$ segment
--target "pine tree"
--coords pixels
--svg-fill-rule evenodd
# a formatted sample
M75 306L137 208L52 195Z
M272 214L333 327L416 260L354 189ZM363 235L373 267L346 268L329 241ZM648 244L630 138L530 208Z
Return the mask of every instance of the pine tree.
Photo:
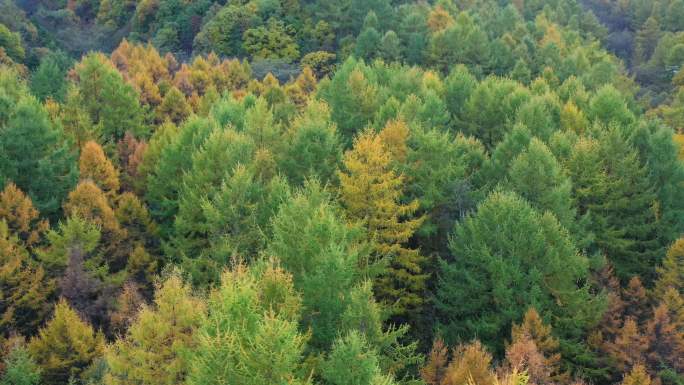
M160 123L169 120L175 124L181 124L192 112L192 108L187 102L185 96L175 87L171 87L166 93L161 103L156 109L157 119Z
M651 379L647 372L646 373L645 367L641 364L639 364L634 366L628 374L622 379L621 385L651 385Z
M118 171L104 153L102 147L93 141L88 141L83 146L79 160L80 181L89 180L96 184L108 197L111 203L117 194L120 187L119 175Z
M179 192L182 186L178 183L182 176L192 167L192 154L198 150L208 136L216 127L214 123L207 119L197 118L192 118L185 123L177 133L170 132L168 138L164 137L160 138L158 148L154 141L150 145L152 153L150 162L156 158L156 163L143 163L141 167L145 166L147 177L147 191L145 197L153 217L160 226L162 236L168 236L175 217L178 211Z
M31 197L37 209L45 215L50 216L56 215L63 199L75 183L77 177L74 157L67 146L60 130L52 125L45 110L33 97L23 97L16 104L7 117L7 121L0 123L0 153L4 154L0 160L0 183L6 183L11 182Z
M67 216L76 217L86 220L99 227L101 232L101 239L103 250L109 261L116 270L120 269L122 264L125 251L120 248L121 243L127 238L126 230L122 228L113 210L104 193L96 184L89 180L79 183L75 190L70 193L67 201L63 207Z
M174 225L173 249L168 254L175 256L181 260L186 258L191 260L197 258L208 244L206 220L202 207L202 201L214 199L224 181L234 172L234 168L242 162L248 162L254 157L255 149L255 144L249 136L231 129L214 131L207 139L203 145L193 156L188 172L183 175L179 192L178 214L175 218ZM222 167L215 167L218 163Z
M588 260L578 253L568 235L552 214L539 214L525 200L512 193L494 192L478 206L477 212L464 220L457 226L450 244L451 258L440 262L441 271L435 301L444 335L449 341L477 336L490 346L501 349L501 341L505 338L501 331L515 320L520 319L531 304L544 313L558 316L560 333L575 333L594 323L601 304L588 290L586 285L578 284L588 274Z
M571 193L572 187L571 181L564 173L561 166L546 145L538 139L533 138L526 150L516 157L510 166L507 184L510 189L529 201L540 212L548 211L554 214L562 225L571 232L576 241L580 240L583 234L580 234L579 225L576 221Z
M293 185L302 185L307 178L316 178L322 183L332 182L336 177L335 173L342 157L340 138L334 125L331 120L330 110L325 103L314 100L307 104L301 116L297 117L285 135L288 142L286 153L281 162L283 171Z
M49 384L66 384L72 379L77 380L88 366L96 359L102 356L104 348L104 338L100 333L96 333L89 324L81 320L77 313L62 299L56 306L53 318L47 324L30 342L28 346L29 351L42 371L42 380Z
M104 356L110 371L105 376L105 385L126 385L130 384L151 385L171 385L183 382L189 370L187 351L197 345L195 333L205 315L205 306L203 302L192 295L191 288L183 282L179 274L174 272L155 290L154 305L143 306L125 335L107 348Z
M684 238L680 238L675 243L671 245L661 266L656 267L658 277L655 283L654 294L656 298L662 299L667 291L672 288L676 290L682 295L684 295Z
M348 293L356 281L356 271L361 258L365 255L359 228L350 227L343 221L341 210L333 203L329 194L315 181L306 182L303 190L295 193L281 205L272 221L273 233L268 245L268 253L278 258L286 269L292 273L295 288L301 292L303 311L307 316L303 318L302 323L310 328L312 333L309 345L313 348L322 350L330 347L338 332L341 320L340 316L344 311L349 300Z
M653 187L646 176L646 171L638 162L637 155L616 130L609 130L600 140L599 154L603 159L604 171L608 177L607 186L608 195L590 208L598 225L595 231L597 244L613 262L618 276L623 280L633 275L638 275L648 286L653 281L653 268L660 260L663 250L657 239L655 217L652 206L655 199Z
M336 123L338 130L342 137L343 143L348 146L352 143L354 135L370 123L381 103L378 87L369 77L369 68L362 63L350 58L336 71L332 79L328 82L320 84L318 94L322 100L326 101L330 107L332 120Z
M448 361L448 350L443 341L438 338L433 343L431 350L428 355L426 364L420 370L421 377L427 385L441 385L444 380Z
M513 324L511 334L512 345L518 341L527 338L531 341L542 356L541 363L548 375L548 381L567 381L567 374L561 372L561 355L559 351L559 341L551 333L551 326L544 323L539 314L534 308L529 308L525 314L521 324Z
M86 56L75 66L74 73L79 96L85 110L88 114L93 125L99 126L105 140L109 142L115 142L122 138L127 130L141 136L146 130L143 120L143 112L139 101L139 97L133 87L125 83L121 75L104 55L92 53Z
M627 318L624 323L623 327L619 330L614 342L609 343L607 350L614 361L615 368L620 372L624 372L637 363L644 362L645 357L648 347L648 340L639 332L637 324L633 318Z
M220 286L210 294L208 305L208 316L198 331L198 346L189 359L191 370L188 379L189 385L218 384L244 384L249 385L290 383L303 384L309 381L299 377L298 370L301 366L306 339L298 330L298 322L300 315L300 300L292 285L291 276L270 262L250 269L238 264L232 271L224 272Z
M42 267L31 260L25 247L17 237L11 233L4 219L0 219L0 338L4 338L12 331L28 335L35 332L44 319L49 309L47 304L54 289L54 282L47 277Z
M426 219L415 234L423 252L428 254L433 250L445 255L449 236L456 221L465 215L465 212L473 208L476 195L474 184L486 161L485 149L479 141L459 135L452 139L450 134L433 129L429 130L414 129L411 133L407 144L409 148L404 162L407 166L399 166L406 169L407 181L404 199L409 200L417 199L420 204L419 210L426 213Z
M682 373L684 366L684 332L681 325L674 323L670 316L670 310L665 302L653 310L653 317L646 323L645 330L645 345L649 347L645 357L647 366L653 370L664 368L672 370L678 373Z
M467 134L471 134L481 140L487 148L492 149L501 141L511 126L510 119L521 105L527 100L529 92L516 82L511 80L489 77L475 87L467 101L464 108L464 114L467 120L467 126L463 129Z
M418 251L404 246L422 222L423 218L409 218L418 209L418 202L414 201L408 204L402 204L400 200L404 186L404 177L391 169L392 155L390 150L383 142L381 136L367 130L354 140L354 148L346 153L344 157L345 171L339 173L342 201L351 220L360 221L367 231L368 240L375 244L371 263L387 263L386 271L376 279L376 290L379 298L393 305L397 314L403 314L421 306L427 276L422 273L422 263L424 259Z
M392 379L383 376L379 366L379 359L376 352L370 347L362 334L354 331L336 340L327 359L322 365L322 377L329 383L333 385L369 385L380 384L387 385L394 384Z
M354 53L357 58L369 61L377 54L381 41L381 34L377 31L378 19L374 12L370 11L366 16L363 23L363 28L357 37L355 46Z
M0 379L0 385L39 385L41 378L41 371L32 358L24 346L15 346L5 360L5 369L4 373Z
M66 94L67 87L66 78L66 71L70 65L70 58L63 52L56 53L51 53L41 59L40 63L31 76L30 87L33 94L42 101L50 98L59 102L63 101Z
M38 210L34 207L30 198L26 195L12 183L8 183L0 194L0 219L5 221L11 233L16 235L23 243L26 247L30 248L34 247L42 241L43 237L49 226L48 222L44 219L40 219Z
M222 183L215 196L202 202L202 213L204 217L208 240L208 244L200 253L200 260L196 263L203 268L207 274L215 276L220 269L228 263L227 258L235 253L248 261L254 260L259 253L264 249L267 237L270 233L270 220L275 214L279 206L289 193L289 189L286 182L281 177L275 177L268 182L263 182L257 179L255 172L242 166L238 165L233 171Z
M456 385L471 382L475 384L489 384L494 383L495 376L491 368L492 356L480 342L476 340L471 343L460 345L453 351L453 357L446 370L442 384L445 385Z

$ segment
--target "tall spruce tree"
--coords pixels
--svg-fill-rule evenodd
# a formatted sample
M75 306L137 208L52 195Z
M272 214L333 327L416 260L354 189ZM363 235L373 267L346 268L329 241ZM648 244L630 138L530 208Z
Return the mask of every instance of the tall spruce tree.
M505 331L515 321L521 318L529 306L533 305L543 313L560 320L556 326L565 337L581 334L581 330L591 325L600 304L583 282L588 277L588 260L578 253L567 232L551 213L540 214L515 193L494 192L478 207L476 212L457 226L450 244L451 258L442 261L435 302L439 317L440 327L448 341L467 340L475 336L498 350L502 349L502 341L506 338Z

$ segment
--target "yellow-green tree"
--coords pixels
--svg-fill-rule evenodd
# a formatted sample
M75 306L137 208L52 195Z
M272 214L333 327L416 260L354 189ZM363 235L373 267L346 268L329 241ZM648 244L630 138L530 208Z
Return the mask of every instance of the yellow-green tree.
M375 287L376 293L379 298L393 305L395 313L402 314L419 307L423 302L423 292L427 275L423 274L421 265L424 259L417 250L409 248L406 244L417 228L421 225L423 218L411 218L418 208L418 201L402 204L401 199L405 181L403 176L395 172L392 167L393 155L401 146L394 141L390 147L383 140L383 133L377 134L368 129L355 139L353 148L344 155L344 171L339 172L341 195L342 201L351 220L362 222L366 229L368 238L374 245L374 252L366 267L383 264L387 268L376 278Z
M654 292L656 298L660 299L664 298L666 292L671 288L675 289L682 295L684 295L684 238L680 238L670 247L662 264L663 265L656 268L658 275L655 285Z
M105 154L101 146L93 141L87 141L82 149L79 161L80 180L89 180L95 183L111 200L117 193L120 186L119 173Z
M69 306L65 300L61 300L56 306L54 316L44 328L40 330L39 334L31 340L28 347L31 354L41 368L43 381L47 384L65 384L71 379L78 379L81 375L92 363L96 359L102 355L104 347L104 338L100 333L96 333L90 325L82 320L74 310Z
M184 382L188 369L188 363L184 353L196 344L195 331L204 317L204 302L193 296L190 286L184 283L179 274L174 272L157 288L153 305L142 307L135 322L130 326L126 335L107 348L105 356L109 371L105 378L105 385L176 385Z
M43 269L31 261L28 253L17 236L12 234L4 219L0 218L0 339L6 336L12 331L24 334L33 333L43 320L48 310L47 301L54 288L53 282L47 278Z
M31 199L22 191L12 183L8 183L0 194L0 219L5 221L10 231L17 236L22 241L24 245L30 248L40 241L44 233L48 229L49 225L47 221L39 217L39 211L34 207Z

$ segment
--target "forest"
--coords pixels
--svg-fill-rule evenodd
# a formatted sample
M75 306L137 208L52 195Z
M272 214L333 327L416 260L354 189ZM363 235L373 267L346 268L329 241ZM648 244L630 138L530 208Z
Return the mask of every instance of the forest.
M684 385L684 0L0 0L0 385Z

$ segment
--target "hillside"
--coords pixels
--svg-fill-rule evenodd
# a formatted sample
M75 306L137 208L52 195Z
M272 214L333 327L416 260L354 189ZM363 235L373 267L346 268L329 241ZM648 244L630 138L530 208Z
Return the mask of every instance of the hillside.
M223 385L683 385L684 377L684 29L683 1L469 0L410 1L392 0L0 0L0 385Z

